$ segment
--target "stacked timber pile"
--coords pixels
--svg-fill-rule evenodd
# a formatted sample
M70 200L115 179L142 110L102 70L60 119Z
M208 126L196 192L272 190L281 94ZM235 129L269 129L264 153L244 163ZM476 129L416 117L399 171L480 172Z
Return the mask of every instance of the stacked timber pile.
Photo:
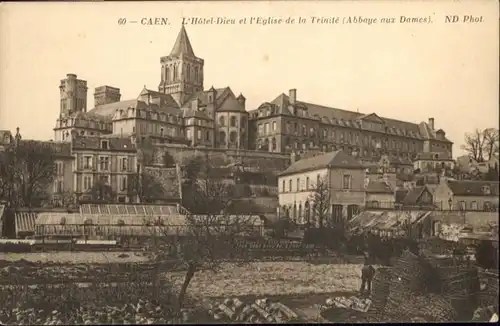
M479 278L477 269L469 266L462 266L450 261L432 261L423 256L416 255L408 251L404 251L392 268L378 269L373 280L372 309L385 314L404 316L408 321L416 319L432 322L471 321L474 310L478 307Z
M228 298L221 302L207 303L208 313L219 323L285 323L296 322L299 318L297 314L283 303L277 302L273 302L265 298L255 300L255 302L249 303L245 303L237 298Z

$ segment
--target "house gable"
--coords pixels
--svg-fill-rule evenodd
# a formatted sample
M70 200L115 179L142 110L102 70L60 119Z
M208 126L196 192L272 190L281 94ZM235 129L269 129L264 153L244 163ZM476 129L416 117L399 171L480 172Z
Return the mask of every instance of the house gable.
M385 121L379 117L376 113L370 113L372 114L367 114L363 116L360 117L359 120L370 122L373 122L381 124L385 124Z
M232 92L229 93L223 98L217 109L218 112L233 111L245 111L244 107L241 104L236 98Z

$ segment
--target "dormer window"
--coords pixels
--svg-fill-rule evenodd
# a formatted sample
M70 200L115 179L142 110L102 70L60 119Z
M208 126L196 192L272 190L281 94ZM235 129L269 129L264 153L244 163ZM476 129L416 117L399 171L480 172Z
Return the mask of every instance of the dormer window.
M109 145L107 140L103 140L102 142L101 140L101 148L106 150L108 149L108 145Z

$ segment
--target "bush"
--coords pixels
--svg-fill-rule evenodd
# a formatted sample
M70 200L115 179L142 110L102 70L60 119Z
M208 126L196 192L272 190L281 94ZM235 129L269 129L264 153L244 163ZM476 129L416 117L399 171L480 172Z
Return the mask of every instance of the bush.
M344 242L345 244L345 239L342 230L334 228L308 228L304 233L303 244L311 244L315 245L324 246L330 249L339 249Z
M481 267L486 269L490 269L497 268L498 264L497 258L498 256L497 251L492 245L491 241L481 241L476 250L475 257L477 264Z

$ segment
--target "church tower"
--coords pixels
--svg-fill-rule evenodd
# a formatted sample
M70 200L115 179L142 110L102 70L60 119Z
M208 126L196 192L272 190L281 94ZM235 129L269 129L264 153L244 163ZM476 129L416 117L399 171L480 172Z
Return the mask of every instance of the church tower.
M180 106L186 102L192 94L203 90L203 74L204 60L196 57L194 53L184 25L183 24L169 56L161 57L160 61L161 65L161 81L158 88L159 92L169 94L173 97Z

